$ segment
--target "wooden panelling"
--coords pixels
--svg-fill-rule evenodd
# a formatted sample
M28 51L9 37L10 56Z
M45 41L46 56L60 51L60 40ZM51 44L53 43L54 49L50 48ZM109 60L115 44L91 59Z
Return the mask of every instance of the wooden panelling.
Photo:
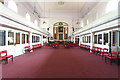
M64 29L64 41L66 36L65 30L66 32L65 26Z
M67 40L68 38L68 26L67 28Z
M55 34L55 27L53 27L53 39L56 37L54 36Z
M56 27L56 40L58 40L58 27Z

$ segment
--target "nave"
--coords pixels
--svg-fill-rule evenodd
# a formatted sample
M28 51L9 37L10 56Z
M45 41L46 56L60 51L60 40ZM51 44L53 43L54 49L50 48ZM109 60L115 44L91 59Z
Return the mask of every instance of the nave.
M3 67L2 72L3 79L6 78L118 78L118 67L116 63L113 63L111 67L109 64L105 64L104 61L101 56L92 54L90 53L86 50L77 48L73 49L74 48L66 49L60 48L56 49L52 48L39 48L41 49L37 49L32 53L27 53L20 56L14 58L14 62L9 62L9 64L3 64L2 67Z

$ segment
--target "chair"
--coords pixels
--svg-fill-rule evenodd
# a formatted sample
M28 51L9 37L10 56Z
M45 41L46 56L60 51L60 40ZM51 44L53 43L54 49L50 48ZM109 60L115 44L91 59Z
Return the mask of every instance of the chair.
M102 48L104 49L101 49L100 53L103 58L105 56L108 55L108 49L106 48Z
M100 53L102 48L98 47L97 48L97 53L100 54L102 53Z
M109 61L110 59L110 64L112 64L112 61L115 60L119 60L120 59L120 55L119 54L120 52L112 52L110 53L109 54L105 56L105 64L108 58Z
M95 53L97 52L97 47L93 46L91 50L90 48L90 50Z
M25 49L25 51L30 51L34 49L29 47L31 46L26 46Z
M0 61L1 61L5 60L5 64L8 63L8 59L11 58L13 62L13 55L7 55L7 50L4 51L1 51L0 53L1 57L0 55Z

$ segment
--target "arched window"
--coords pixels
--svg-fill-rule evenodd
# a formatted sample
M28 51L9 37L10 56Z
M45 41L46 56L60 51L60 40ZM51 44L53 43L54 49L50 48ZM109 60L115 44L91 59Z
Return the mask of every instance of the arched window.
M87 18L87 26L89 24L89 20Z
M9 0L8 3L8 8L9 8L14 11L17 12L18 12L17 6L15 2L13 0Z
M38 21L36 20L34 21L35 25L38 25Z
M83 21L81 21L81 27L85 26L84 25Z
M26 19L30 21L31 19L29 14L27 12L26 17Z
M106 11L104 12L108 13L118 8L118 0L110 0L107 5L106 7Z

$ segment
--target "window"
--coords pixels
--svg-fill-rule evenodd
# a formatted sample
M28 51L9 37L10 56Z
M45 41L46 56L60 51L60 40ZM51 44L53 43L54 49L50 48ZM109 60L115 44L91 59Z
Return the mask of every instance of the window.
M59 27L59 32L63 32L63 27Z
M91 36L89 36L89 43L91 43Z
M32 35L32 43L34 43L34 37Z
M86 43L86 36L84 36L84 43Z
M119 33L119 47L120 45L120 31Z
M17 6L15 2L13 0L9 0L8 4L8 8L9 8L14 11L17 12L18 12Z
M5 46L6 45L5 42L6 44L6 40L5 36L6 32L4 30L0 30L0 46Z
M34 39L33 42L34 44L36 41L36 39L34 35L33 38Z
M66 40L67 38L67 34L64 35L66 35L65 38Z
M63 40L63 34L59 34L59 40Z
M35 25L38 25L38 21L36 20L34 21Z
M29 22L31 20L30 16L27 12L26 17L26 18Z
M16 33L16 44L20 44L20 33Z
M87 43L87 36L85 36L85 43Z
M107 42L108 44L108 33L104 33L104 44L105 46Z
M106 13L108 13L118 8L118 0L110 0L107 5L106 8Z
M22 34L22 44L25 44L25 34Z
M56 39L56 34L54 34L54 39Z
M89 41L89 36L87 36L87 44Z
M97 35L94 35L94 43L97 44Z
M37 42L41 41L40 40L39 36L35 37L37 38Z
M82 37L82 41L84 44L84 37Z
M13 45L14 43L14 32L12 32L8 31L8 45Z
M116 46L116 41L117 37L116 32L113 32L113 34L112 38L113 36L112 41L113 41L112 46Z
M35 43L40 41L40 37L38 36L32 36L32 43Z
M98 37L98 44L102 44L102 34L99 34Z
M29 36L30 35L26 34L26 43L29 43Z

